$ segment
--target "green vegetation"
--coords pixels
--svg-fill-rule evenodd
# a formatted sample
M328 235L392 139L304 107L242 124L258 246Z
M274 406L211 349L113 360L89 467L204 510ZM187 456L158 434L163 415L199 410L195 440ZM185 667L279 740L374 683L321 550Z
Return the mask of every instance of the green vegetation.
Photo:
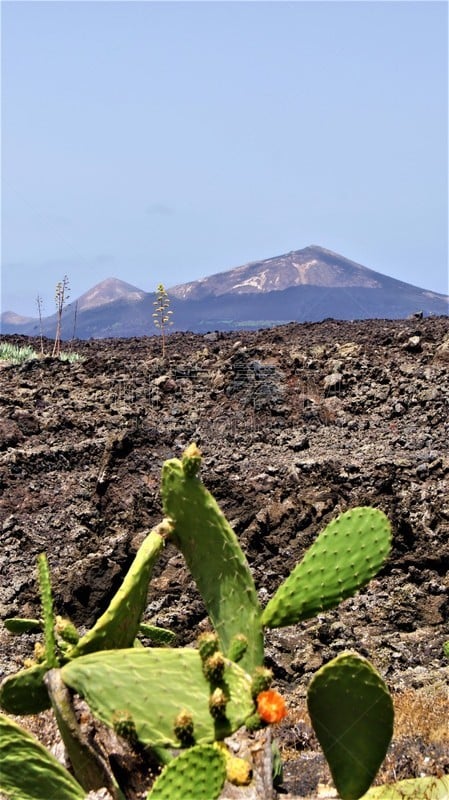
M13 363L20 364L31 359L34 359L38 357L36 352L30 347L21 347L5 342L0 342L0 360L4 360Z
M85 699L93 715L134 746L150 750L164 767L146 798L214 799L219 796L225 778L243 786L252 780L248 763L229 754L222 740L244 725L251 731L281 721L287 713L285 701L271 686L272 674L264 665L264 628L295 624L335 605L365 585L384 563L391 547L391 529L386 516L378 509L357 507L341 515L328 525L264 609L260 606L249 566L232 529L214 499L199 478L202 454L192 444L181 458L165 462L162 474L162 495L165 518L144 540L119 590L91 630L80 637L71 622L54 616L50 577L45 556L39 556L39 581L42 605L42 620L6 620L10 633L40 628L45 640L35 649L35 657L23 670L6 678L0 686L0 706L9 714L31 714L52 707L74 771L76 782L57 770L44 750L2 716L3 740L0 752L0 789L14 800L26 800L23 781L36 782L36 760L43 785L61 779L61 788L53 796L75 798L104 784L116 800L124 798L123 774L114 776L110 764L93 750L77 722L72 705L73 690ZM384 758L392 734L393 706L387 687L370 663L356 653L343 653L318 671L309 686L308 701L312 722L343 800L356 800L368 790ZM214 630L199 637L197 649L166 646L144 647L137 637L153 633L159 644L172 637L142 621L153 567L168 540L181 551L201 594ZM50 796L34 794L34 800Z
M27 361L40 358L43 354L39 355L32 347L28 346L20 347L7 342L0 342L0 361L2 360L7 361L13 364L21 364ZM72 363L83 361L83 356L77 353L60 351L57 357L60 361L65 361Z

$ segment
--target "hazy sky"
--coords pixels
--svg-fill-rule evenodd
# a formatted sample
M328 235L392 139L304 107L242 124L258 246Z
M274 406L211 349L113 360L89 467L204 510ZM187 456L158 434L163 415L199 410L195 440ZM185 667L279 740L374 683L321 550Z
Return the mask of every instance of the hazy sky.
M44 298L44 314L54 313L54 285L68 274L72 299L110 275L152 292L160 281L168 286L317 243L385 274L437 291L447 293L448 235L448 6L446 2L369 1L249 2L44 2L2 1L2 309L37 316L36 295Z

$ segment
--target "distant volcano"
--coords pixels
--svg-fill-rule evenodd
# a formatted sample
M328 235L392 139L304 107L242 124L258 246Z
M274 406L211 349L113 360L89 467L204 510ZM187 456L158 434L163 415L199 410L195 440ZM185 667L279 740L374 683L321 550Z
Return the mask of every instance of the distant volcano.
M121 280L113 278L109 278L104 280L80 296L77 301L78 311L80 311L97 308L103 305L120 300L130 302L138 301L144 299L146 293L136 287Z
M214 330L253 329L293 322L314 322L329 318L344 320L378 318L401 319L418 312L439 316L448 314L448 297L386 276L318 246L309 247L261 261L252 262L236 268L169 289L173 324L170 330L204 332ZM98 284L66 307L63 316L63 338L96 338L142 336L158 333L152 318L155 296L115 278L110 278ZM39 335L39 321L19 317L12 312L6 312L1 318L3 334L20 333L28 335ZM55 330L55 314L43 320L43 334L52 337Z
M373 289L390 289L404 287L410 288L410 285L376 272L331 251L318 246L310 246L305 248L261 261L251 262L233 269L191 282L169 288L170 294L181 299L198 299L211 295L218 296L224 294L243 294L278 291L297 286L312 286L324 288L344 288L357 287Z

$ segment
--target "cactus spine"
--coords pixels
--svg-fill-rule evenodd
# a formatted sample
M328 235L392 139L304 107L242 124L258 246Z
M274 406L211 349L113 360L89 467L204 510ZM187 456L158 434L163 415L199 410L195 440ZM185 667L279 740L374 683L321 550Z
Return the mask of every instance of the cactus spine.
M386 754L393 730L393 706L391 697L384 682L369 662L356 654L342 653L315 673L308 690L307 703L313 727L327 760L338 792L343 800L356 800L368 790Z

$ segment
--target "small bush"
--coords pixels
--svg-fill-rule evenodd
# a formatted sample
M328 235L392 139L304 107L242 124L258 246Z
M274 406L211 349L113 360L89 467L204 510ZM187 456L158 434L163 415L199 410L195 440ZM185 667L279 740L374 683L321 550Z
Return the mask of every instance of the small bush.
M66 361L70 363L75 363L81 361L85 360L84 359L80 354L73 352L61 352L59 356L60 360L62 361Z
M0 343L0 360L5 360L14 363L19 364L25 361L36 358L37 356L36 352L30 347L21 347L8 343Z

